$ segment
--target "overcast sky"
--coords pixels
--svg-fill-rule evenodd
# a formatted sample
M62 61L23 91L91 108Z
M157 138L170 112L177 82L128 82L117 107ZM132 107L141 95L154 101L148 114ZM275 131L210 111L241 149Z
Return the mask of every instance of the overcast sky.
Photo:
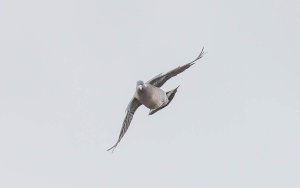
M245 1L231 0L139 1L135 0L119 1L88 0L84 1L60 0L43 1L33 0L0 0L0 187L11 188L83 188L115 187L130 188L136 187L149 188L157 187L188 188L254 188L296 188L300 187L300 64L299 50L300 46L300 0L259 0ZM134 92L136 80L146 81L159 73L168 71L192 60L198 55L203 46L208 53L192 67L166 83L162 88L169 91L180 85L178 92L170 105L152 116L147 116L149 110L141 106L136 113L128 131L114 153L106 151L117 139L125 113L125 109Z

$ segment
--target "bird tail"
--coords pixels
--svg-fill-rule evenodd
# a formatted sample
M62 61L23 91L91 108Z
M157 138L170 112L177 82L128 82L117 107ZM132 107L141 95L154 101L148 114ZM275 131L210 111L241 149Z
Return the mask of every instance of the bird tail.
M172 90L167 92L166 94L168 98L169 102L167 103L170 103L174 97L176 93L178 88L180 87L178 85L178 87Z

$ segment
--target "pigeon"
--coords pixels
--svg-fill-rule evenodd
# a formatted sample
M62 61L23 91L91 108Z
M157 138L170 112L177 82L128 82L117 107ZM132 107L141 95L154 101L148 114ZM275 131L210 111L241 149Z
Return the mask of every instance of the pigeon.
M167 106L171 102L175 95L179 86L174 89L170 91L166 92L160 88L166 81L175 76L181 73L187 69L194 64L198 60L203 57L204 53L204 47L195 60L182 66L180 66L164 74L161 73L151 79L145 83L141 80L137 81L136 85L136 89L134 95L131 100L126 109L126 115L124 120L122 126L117 142L111 147L107 151L111 150L113 151L118 145L128 129L132 120L134 114L138 107L142 105L150 109L149 116L153 114Z

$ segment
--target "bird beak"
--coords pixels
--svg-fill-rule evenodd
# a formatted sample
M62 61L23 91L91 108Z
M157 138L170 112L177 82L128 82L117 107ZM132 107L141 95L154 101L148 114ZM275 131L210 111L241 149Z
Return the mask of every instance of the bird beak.
M144 89L143 88L142 85L139 85L138 88L140 90Z

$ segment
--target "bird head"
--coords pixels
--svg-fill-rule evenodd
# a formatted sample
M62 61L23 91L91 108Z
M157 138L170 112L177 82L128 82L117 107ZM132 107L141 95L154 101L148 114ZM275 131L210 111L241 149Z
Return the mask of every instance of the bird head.
M139 91L142 91L145 85L143 81L139 80L138 82L137 80L136 86Z

